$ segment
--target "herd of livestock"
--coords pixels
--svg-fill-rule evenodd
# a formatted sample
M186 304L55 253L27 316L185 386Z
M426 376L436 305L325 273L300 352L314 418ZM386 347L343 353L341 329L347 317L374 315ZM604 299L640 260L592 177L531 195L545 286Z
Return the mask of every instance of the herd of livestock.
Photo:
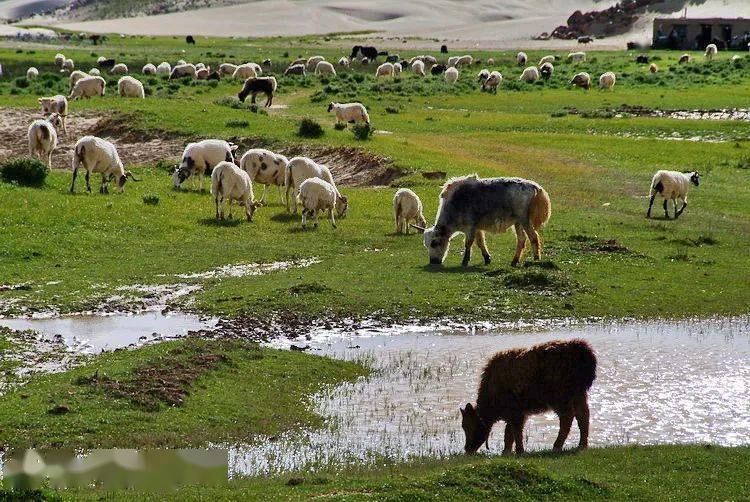
M423 232L431 264L439 264L444 261L451 238L459 232L466 236L463 266L469 265L472 245L477 244L487 264L491 259L485 241L485 232L504 232L513 226L517 237L517 247L512 264L520 263L527 238L532 242L535 260L541 258L541 241L538 232L551 216L551 204L547 192L536 182L515 178L482 179L472 175L450 180L441 190L439 207L434 226L427 228L420 198L412 190L400 189L394 197L393 208L397 232L408 233L410 225ZM251 149L239 158L236 146L222 140L209 139L188 144L173 175L174 186L178 187L189 178L197 180L202 191L203 176L210 174L217 219L224 219L226 204L231 218L233 201L243 207L249 221L258 207L266 203L268 186L285 187L286 210L296 213L301 204L302 225L305 229L310 218L317 227L319 213L326 214L332 225L348 211L349 201L338 189L328 167L306 157L288 158L266 149ZM142 83L128 74L127 65L100 56L98 66L87 73L75 69L74 61L58 53L54 63L69 74L70 96L39 97L39 102L47 118L33 121L28 130L29 152L51 165L51 156L57 145L58 130L66 134L69 100L105 94L106 81L99 74L104 70L123 75L118 82L118 92L122 97L146 98ZM202 63L194 64L179 60L173 68L167 61L157 66L149 63L142 68L143 74L163 74L173 78L205 79L226 76L244 81L238 97L242 101L261 92L267 95L267 106L271 104L277 83L274 76L260 76L271 61L266 59L262 64L246 63L238 65L223 62L215 72ZM90 176L94 173L101 174L100 193L107 193L109 183L114 182L121 191L128 179L139 180L123 166L114 143L98 137L84 136L77 141L73 150L71 193L74 189L79 170L84 173L87 190L91 191ZM377 78L397 75L407 68L422 76L427 63L432 74L442 74L449 84L457 81L459 69L473 64L472 55L450 57L443 65L434 56L420 55L407 61L369 47L355 46L350 57L342 57L337 64L346 68L355 62L366 65L383 55L388 60L376 67ZM674 218L679 217L687 205L687 195L690 185L699 185L700 175L696 172L657 171L650 186L649 218L656 195L663 197L665 217L669 219L668 200L674 201ZM370 123L370 115L363 103L330 103L327 111L335 113L337 123ZM335 67L320 55L291 62L284 74L302 73L311 70L320 75L336 74ZM537 66L525 67L519 79L529 82L553 76L555 56L544 56ZM503 78L499 72L484 69L478 74L484 90L496 90ZM592 82L587 72L580 72L571 79L571 85L589 88ZM616 81L615 73L607 72L599 78L600 86L611 89ZM256 201L253 192L253 182L264 185L263 199ZM584 51L568 54L568 61L581 62L587 60ZM526 66L529 56L519 51L516 62L522 67ZM706 51L706 58L713 58L716 52L711 45ZM37 70L31 67L26 75L32 79ZM677 208L677 199L682 200L682 208Z

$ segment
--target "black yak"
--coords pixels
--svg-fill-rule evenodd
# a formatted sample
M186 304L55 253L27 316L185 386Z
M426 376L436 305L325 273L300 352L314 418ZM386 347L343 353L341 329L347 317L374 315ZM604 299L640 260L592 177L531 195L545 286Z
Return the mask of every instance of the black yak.
M462 410L462 427L466 435L465 450L467 454L475 453L484 442L489 449L488 440L492 426L499 420L506 421L503 455L512 454L514 443L516 454L524 453L523 430L527 416L553 410L559 417L560 429L553 446L554 451L561 451L569 433L574 417L577 421L580 432L579 448L586 448L588 444L589 422L588 391L595 380L597 359L590 345L584 340L576 339L568 341L553 341L533 346L527 349L513 349L501 352L492 357L483 370L475 408L470 403Z
M191 35L187 35L186 38L186 43L191 45L195 45L196 42L195 41L194 37Z
M274 93L277 88L277 82L274 76L268 77L252 77L247 79L238 95L238 99L242 102L244 102L248 95L251 95L251 103L255 105L256 99L256 95L259 93L264 93L267 98L266 107L270 107L272 103Z
M370 61L375 61L378 56L388 56L388 51L380 52L374 47L370 46L366 46L354 45L349 59L354 59L358 57L366 57Z

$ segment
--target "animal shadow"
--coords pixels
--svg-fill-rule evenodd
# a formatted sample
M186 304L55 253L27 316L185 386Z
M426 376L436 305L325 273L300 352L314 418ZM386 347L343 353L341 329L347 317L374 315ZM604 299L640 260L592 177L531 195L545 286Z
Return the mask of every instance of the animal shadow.
M202 218L198 220L198 223L205 226L216 227L234 227L238 226L246 221L243 214L243 217L241 218L236 217L232 219L218 220L214 217L208 218Z

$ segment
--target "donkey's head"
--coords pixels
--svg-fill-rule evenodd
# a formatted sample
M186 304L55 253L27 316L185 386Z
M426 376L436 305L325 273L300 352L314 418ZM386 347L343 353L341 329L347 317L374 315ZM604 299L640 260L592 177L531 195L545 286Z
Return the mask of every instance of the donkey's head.
M483 443L487 443L490 432L490 428L485 421L480 418L475 407L469 402L464 409L460 409L462 416L462 425L466 438L464 450L468 454L474 454L480 448Z

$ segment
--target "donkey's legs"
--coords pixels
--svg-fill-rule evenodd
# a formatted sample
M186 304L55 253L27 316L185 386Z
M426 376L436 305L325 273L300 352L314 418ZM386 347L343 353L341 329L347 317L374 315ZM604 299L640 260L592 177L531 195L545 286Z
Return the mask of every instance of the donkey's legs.
M481 251L484 259L485 265L489 265L491 262L491 256L488 251L486 244L485 235L484 231L480 230L476 232L476 241L477 245Z
M516 252L511 264L512 266L516 266L521 260L526 244L526 235L522 225L517 223L515 226L515 230L517 239L517 247Z
M472 230L466 234L465 247L465 251L462 263L462 267L467 267L470 261L471 253L471 249L474 243L475 237L475 232Z
M534 259L538 261L541 259L541 242L538 234L531 224L528 224L524 229L532 243L534 252Z

